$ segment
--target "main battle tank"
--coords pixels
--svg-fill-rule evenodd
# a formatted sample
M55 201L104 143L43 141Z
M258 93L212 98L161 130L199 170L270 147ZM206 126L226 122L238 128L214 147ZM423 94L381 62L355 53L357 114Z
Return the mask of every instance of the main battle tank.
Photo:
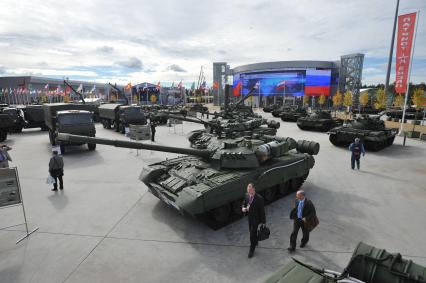
M284 105L277 107L271 111L272 116L277 118L281 117L281 115L285 112L291 111L294 107L293 107L290 105Z
M365 117L359 117L352 121L342 126L331 129L329 133L329 139L331 143L337 146L347 146L354 141L355 138L360 138L366 149L374 151L380 150L393 144L395 137L397 133L397 129L386 129L383 121L377 118L372 118L363 116Z
M263 107L263 111L267 113L270 113L275 110L279 108L280 106L277 104L273 104Z
M329 111L316 111L311 113L304 117L297 119L297 125L300 129L305 130L321 131L323 132L328 131L333 128L342 124L343 121L335 119L333 119Z
M282 120L285 121L296 122L299 118L304 117L308 114L307 113L306 109L297 107L298 108L291 108L290 110L282 112L281 117Z
M182 154L186 155L151 164L144 167L139 179L148 187L150 192L164 202L182 213L205 219L212 228L221 226L241 215L241 206L248 183L255 183L258 192L263 195L267 203L272 201L280 194L284 195L296 190L303 184L315 162L314 157L319 151L319 143L302 140L297 142L291 138L270 137L264 140L248 139L243 137L235 139L218 139L214 136L206 149L179 148L125 141L113 140L64 134L60 134L57 139L66 142L106 144L118 147L153 150Z
M426 268L415 263L410 260L403 259L400 253L392 254L383 249L379 249L361 242L356 247L350 260L346 268L341 273L321 268L314 267L303 263L295 259L268 278L264 283L273 283L278 282L287 283L330 283L334 282L359 283L426 283Z

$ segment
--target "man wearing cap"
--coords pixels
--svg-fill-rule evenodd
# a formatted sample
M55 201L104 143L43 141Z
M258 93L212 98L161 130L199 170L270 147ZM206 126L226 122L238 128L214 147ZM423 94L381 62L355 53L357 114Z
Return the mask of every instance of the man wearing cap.
M49 172L51 176L55 179L54 187L51 191L58 191L57 184L58 178L60 183L60 188L62 191L64 187L63 184L63 178L64 172L63 170L64 164L62 156L58 156L58 151L54 150L53 152L53 156L51 158L49 162Z
M290 237L290 246L287 251L294 252L296 248L297 235L298 235L299 229L302 229L303 236L301 240L300 248L305 247L309 240L309 234L311 229L309 226L312 218L316 217L316 211L314 206L312 202L305 197L305 193L302 189L296 192L296 198L295 205L290 214L290 219L294 220L293 227L293 231Z
M355 138L355 140L354 142L350 144L349 149L351 152L351 167L354 171L355 167L355 162L357 166L358 171L360 168L360 161L361 153L364 157L365 155L365 150L363 144L361 143L359 138Z

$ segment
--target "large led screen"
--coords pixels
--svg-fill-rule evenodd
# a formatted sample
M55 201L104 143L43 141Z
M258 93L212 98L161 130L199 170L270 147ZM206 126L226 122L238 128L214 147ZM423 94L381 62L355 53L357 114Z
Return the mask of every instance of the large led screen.
M269 96L277 95L290 96L302 96L306 94L310 96L324 95L328 96L330 93L331 70L305 69L307 70L291 70L279 72L269 72L246 74L242 74L234 76L233 86L236 91L245 95L257 84L259 85L254 94L256 95Z

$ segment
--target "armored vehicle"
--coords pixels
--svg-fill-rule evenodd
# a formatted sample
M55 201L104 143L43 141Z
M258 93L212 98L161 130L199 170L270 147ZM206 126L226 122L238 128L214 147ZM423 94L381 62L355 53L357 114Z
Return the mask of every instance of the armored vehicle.
M0 142L6 141L8 132L10 132L11 128L13 128L14 124L14 122L10 115L6 114L1 112L1 108L0 111Z
M207 112L208 110L208 108L207 107L200 103L196 103L192 105L189 108L190 111L203 112Z
M383 121L377 118L371 118L366 116L362 116L341 126L331 129L329 133L329 139L331 143L337 146L347 146L354 141L355 138L360 138L366 149L374 151L380 150L393 144L396 135L398 130L396 129L386 129Z
M283 105L278 107L277 107L271 111L272 115L277 118L281 117L281 115L285 112L291 111L292 107L293 109L294 107L290 105Z
M298 107L295 107L281 113L281 120L285 121L296 122L299 118L304 117L308 114L307 113L306 109Z
M23 113L24 114L25 124L25 128L40 128L43 130L47 130L48 128L45 123L44 117L44 113L42 105L23 105L25 106L18 107Z
M81 145L86 143L62 141L57 141L58 134L62 133L75 134L84 136L95 137L96 132L93 120L92 105L63 103L55 103L53 104L47 104L43 105L43 108L46 126L48 127L50 143L53 145L60 145L61 152L65 154L65 146L70 145ZM96 148L96 144L88 142L88 150L93 150Z
M279 108L281 106L277 104L272 104L264 107L263 106L263 111L267 113L270 113L275 110Z
M0 112L9 115L12 120L13 125L9 128L9 132L14 133L20 133L24 127L25 125L25 121L23 112L19 109L14 107L1 107Z
M214 136L206 149L179 148L134 142L85 137L81 136L63 134L58 136L58 140L66 142L91 143L110 145L118 147L153 150L187 155L167 159L144 167L140 175L140 180L148 187L150 192L164 202L182 213L205 219L213 227L217 225L223 225L241 215L241 204L246 192L247 183L254 183L259 193L263 194L266 202L272 202L279 194L284 195L296 190L303 184L315 162L313 155L319 153L319 143L302 140L296 141L291 138L265 136L261 139L238 138L234 139L219 139Z
M341 120L333 119L329 111L315 111L302 118L297 119L297 125L300 129L305 130L321 131L324 132L329 131L330 129L340 125L342 125L343 121Z
M400 253L390 253L383 249L379 249L361 242L356 247L348 264L342 273L308 265L295 259L287 265L282 268L266 280L265 283L279 282L286 283L330 283L334 282L359 283L426 283L426 268L415 263L410 260L403 259Z
M99 116L103 127L109 129L113 126L116 132L125 133L125 128L131 124L138 125L143 125L147 124L147 120L143 111L140 106L135 106L125 105L113 103L107 103L99 106Z

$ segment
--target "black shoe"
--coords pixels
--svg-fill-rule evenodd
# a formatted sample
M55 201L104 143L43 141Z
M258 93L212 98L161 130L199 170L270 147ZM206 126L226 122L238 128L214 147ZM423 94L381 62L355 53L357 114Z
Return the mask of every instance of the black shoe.
M250 250L248 254L248 258L252 258L254 253L254 250Z
M65 188L61 187L60 186L60 190L63 190Z
M295 248L293 247L289 247L287 250L291 253L295 251Z
M304 248L306 245L306 243L301 243L300 246L300 248Z
M50 191L58 191L58 189L56 188L54 188Z

